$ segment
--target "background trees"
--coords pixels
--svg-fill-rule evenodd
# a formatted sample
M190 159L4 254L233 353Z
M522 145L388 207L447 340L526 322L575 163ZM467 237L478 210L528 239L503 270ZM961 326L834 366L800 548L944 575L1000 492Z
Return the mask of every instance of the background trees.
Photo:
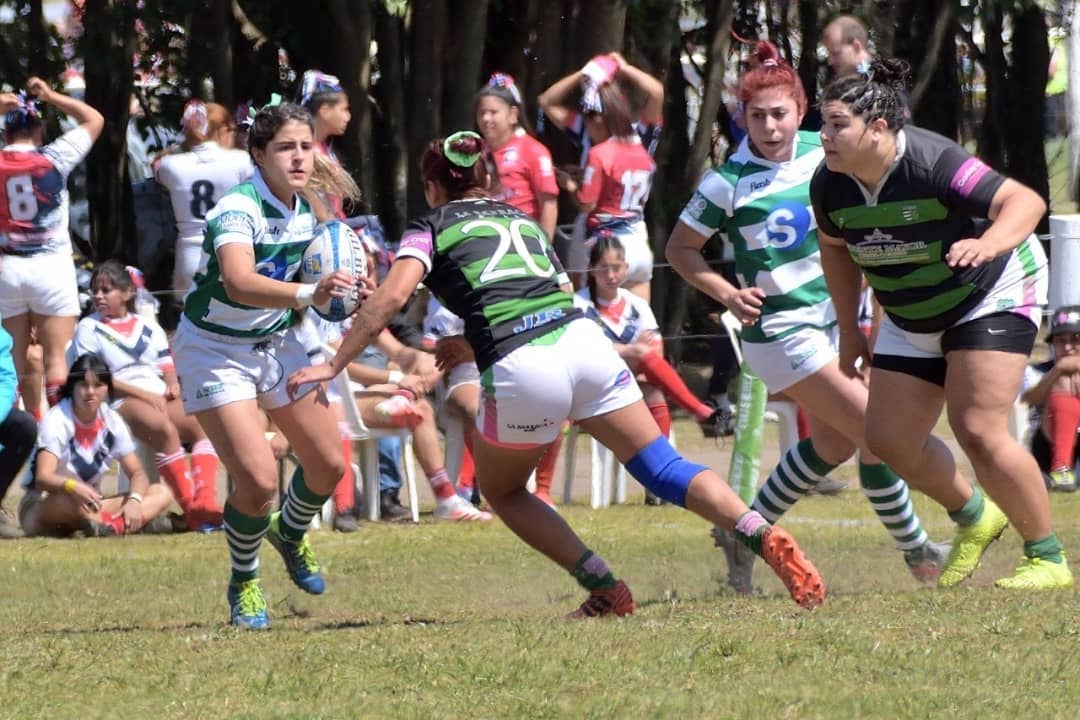
M32 71L58 80L66 64L85 68L87 100L106 114L107 128L89 160L87 174L95 254L100 257L133 257L136 243L124 146L132 91L140 107L163 123L175 124L184 98L196 95L232 106L247 100L264 103L272 91L294 96L298 74L312 66L339 75L350 97L353 120L337 151L364 189L367 211L379 214L392 238L424 201L413 170L428 138L472 124L472 95L494 69L514 74L532 114L539 91L598 52L617 50L664 81L667 91L664 137L657 155L658 171L650 204L650 226L657 251L705 165L720 159L730 127L725 91L750 49L736 38L772 38L797 68L812 98L825 80L825 68L816 51L819 32L836 13L853 13L867 24L877 50L909 59L912 66L912 106L914 122L967 142L991 164L1014 175L1048 197L1049 189L1043 143L1043 104L1049 56L1048 26L1070 26L1072 2L1013 0L331 0L298 4L291 0L74 0L67 25L59 28L45 22L67 4L58 0L0 0L0 81L17 86ZM670 335L684 326L683 285L665 271L656 274L657 311ZM559 163L577 160L561 133L543 132Z

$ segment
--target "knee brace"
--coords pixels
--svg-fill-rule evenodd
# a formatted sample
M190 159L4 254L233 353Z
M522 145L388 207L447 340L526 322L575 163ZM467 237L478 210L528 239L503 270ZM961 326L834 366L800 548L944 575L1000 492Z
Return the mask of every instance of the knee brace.
M673 448L665 437L660 436L633 456L626 464L626 468L635 479L655 495L674 504L685 507L686 492L692 479L707 467L687 461Z

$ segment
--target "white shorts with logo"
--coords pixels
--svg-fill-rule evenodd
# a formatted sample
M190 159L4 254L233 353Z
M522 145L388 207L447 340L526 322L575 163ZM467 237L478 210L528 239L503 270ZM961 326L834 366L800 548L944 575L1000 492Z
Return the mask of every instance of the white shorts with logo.
M26 256L7 254L0 255L0 317L9 318L32 312L39 316L58 317L78 317L80 310L75 266L70 253L43 252L34 255Z
M951 326L955 327L986 316L1003 312L1012 312L1027 318L1038 328L1041 322L1042 309L1048 302L1048 278L1047 259L1040 243L1034 235L1027 239L1035 261L1041 269L1034 275L1027 277L1018 254L1014 252L998 280L985 298ZM935 358L944 357L941 342L944 331L933 333L912 333L899 328L886 313L879 328L874 349L875 354L920 358Z
M183 317L173 338L173 356L181 387L181 398L185 412L189 414L244 400L257 399L262 408L270 410L288 405L294 400L287 394L286 381L292 373L311 364L304 346L293 327L258 341L225 339L220 336L202 331ZM302 386L296 397L300 397L315 389L316 385Z
M597 324L581 317L515 350L481 374L481 398L476 427L489 442L500 445L536 446L552 442L557 436L565 419L583 420L628 406L642 399L642 394L631 372Z
M742 343L742 353L751 370L764 382L770 392L777 393L816 373L838 356L838 333L835 326L827 329L805 327L775 341L762 343Z

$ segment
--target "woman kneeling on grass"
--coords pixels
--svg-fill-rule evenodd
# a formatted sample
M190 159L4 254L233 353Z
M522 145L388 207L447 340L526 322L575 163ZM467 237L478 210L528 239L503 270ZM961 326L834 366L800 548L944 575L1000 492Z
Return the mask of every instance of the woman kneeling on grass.
M307 383L332 379L381 331L422 280L452 312L465 320L465 342L445 344L440 353L443 366L476 356L483 394L477 419L476 468L480 488L494 510L518 536L572 574L590 596L571 617L630 614L636 606L627 585L616 579L604 560L588 549L563 519L525 489L529 475L568 417L607 447L649 491L730 530L769 563L798 604L811 609L824 601L825 588L820 576L785 530L772 526L745 505L715 472L681 458L660 432L631 373L598 326L574 307L572 296L560 287L567 279L543 231L534 220L513 207L489 199L482 139L470 131L431 141L420 161L429 213L413 221L403 236L397 258L383 284L365 302L332 362L298 371L288 379L290 392Z
M162 514L174 499L165 484L150 484L137 456L131 434L121 418L108 404L112 389L112 376L104 362L95 354L83 354L75 360L60 391L60 402L47 413L40 428L38 445L19 510L20 522L27 536L67 536L79 530L88 536L120 535L161 528L158 523L148 528L147 523ZM130 480L131 490L125 494L103 498L100 485L113 460L118 460L120 467Z

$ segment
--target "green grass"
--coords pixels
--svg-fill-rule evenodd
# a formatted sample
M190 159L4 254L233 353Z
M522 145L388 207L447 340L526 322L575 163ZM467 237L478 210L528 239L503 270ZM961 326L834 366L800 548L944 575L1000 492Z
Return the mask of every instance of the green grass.
M4 578L0 615L5 661L0 669L0 718L153 716L213 718L412 717L735 717L762 718L1066 717L1079 697L1080 625L1075 590L1025 596L995 590L992 581L1010 572L1020 554L1020 538L1010 530L989 552L984 566L961 588L947 592L917 586L858 491L832 498L807 498L786 522L825 575L831 594L824 607L811 613L796 609L766 567L756 568L762 597L740 598L723 589L721 553L711 547L706 523L680 509L630 504L596 512L578 504L564 509L565 517L632 587L640 607L634 617L576 623L560 619L584 597L569 577L520 543L503 527L365 525L355 536L316 532L313 543L328 572L328 594L312 598L291 586L273 549L263 546L264 581L273 621L269 633L240 632L226 626L226 549L221 535L87 540L25 540L0 543L0 571ZM1054 495L1056 525L1067 546L1080 543L1080 495ZM936 539L947 537L952 527L942 512L919 499L923 518ZM685 427L679 437L692 454L717 454Z

